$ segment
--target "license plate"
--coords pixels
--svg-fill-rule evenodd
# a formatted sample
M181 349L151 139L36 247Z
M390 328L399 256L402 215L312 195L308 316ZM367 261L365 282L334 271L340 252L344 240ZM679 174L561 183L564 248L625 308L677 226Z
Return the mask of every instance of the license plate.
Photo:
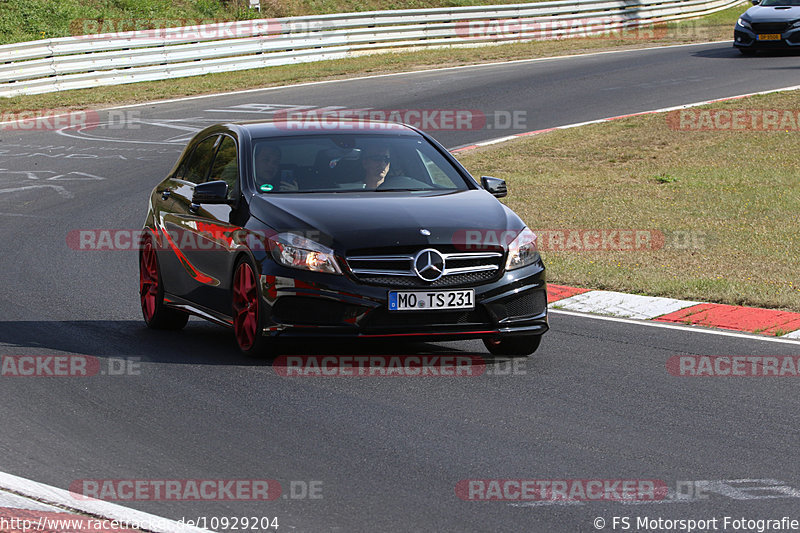
M770 41L781 40L781 34L759 34L758 36L758 40L763 41Z
M463 309L473 309L475 305L474 290L469 288L464 290L436 291L389 291L389 311L413 311Z

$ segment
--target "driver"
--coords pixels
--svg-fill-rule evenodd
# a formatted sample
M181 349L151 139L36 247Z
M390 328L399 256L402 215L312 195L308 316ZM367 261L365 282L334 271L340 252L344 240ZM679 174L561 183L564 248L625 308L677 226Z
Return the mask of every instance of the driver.
M365 173L365 189L376 189L383 183L389 171L391 163L391 153L388 147L379 145L367 147L362 158L362 163Z
M255 157L255 167L257 184L271 184L274 182L279 182L278 191L298 191L298 186L295 180L283 178L280 174L280 167L282 154L280 148L274 145L268 144L261 144L256 146Z

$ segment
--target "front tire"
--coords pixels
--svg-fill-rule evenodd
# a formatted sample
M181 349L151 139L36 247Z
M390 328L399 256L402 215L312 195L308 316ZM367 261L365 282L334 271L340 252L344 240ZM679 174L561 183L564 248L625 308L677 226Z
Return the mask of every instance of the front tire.
M257 279L256 270L247 258L243 258L237 264L234 271L232 293L233 325L235 338L240 351L244 354L251 357L271 357L270 340L263 335L263 313Z
M537 350L541 342L541 334L534 336L528 336L510 337L499 339L483 339L483 342L488 351L493 355L498 356L522 357L531 355Z
M144 320L147 326L152 329L169 330L179 330L185 327L189 317L187 313L174 309L168 308L164 303L164 291L156 251L151 237L147 237L141 252L139 265L140 273L140 301Z

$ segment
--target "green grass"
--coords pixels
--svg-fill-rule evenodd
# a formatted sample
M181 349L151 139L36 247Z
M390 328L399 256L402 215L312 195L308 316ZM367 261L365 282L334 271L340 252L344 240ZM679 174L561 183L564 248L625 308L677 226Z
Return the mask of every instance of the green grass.
M671 129L663 113L559 131L459 154L459 158L474 175L491 175L507 179L509 186L508 204L535 230L560 229L651 229L665 234L665 244L661 249L641 251L543 251L551 282L576 286L705 301L800 311L800 170L795 159L800 147L800 131L778 132L690 132ZM749 109L796 109L800 92L787 92L716 104L714 108Z
M185 25L180 22L189 20L194 23L223 21L379 10L410 9L514 3L514 0L289 0L261 0L262 12L247 8L248 0L26 0L0 0L0 44L84 34L87 27L93 27L83 22L89 20L102 22L106 20L106 27L117 28L122 20L126 25L123 29L143 29Z
M196 20L232 20L254 17L256 14L233 2L227 3L211 0L19 0L8 0L0 3L0 43L9 43L82 34L85 20L112 21L124 20L137 26L147 25L147 21L162 21L187 19Z

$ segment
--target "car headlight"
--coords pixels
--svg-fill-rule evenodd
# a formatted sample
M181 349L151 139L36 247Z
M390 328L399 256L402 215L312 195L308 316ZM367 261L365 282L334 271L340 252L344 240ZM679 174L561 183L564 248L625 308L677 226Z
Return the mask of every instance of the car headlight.
M740 17L737 21L737 24L742 27L749 29L752 29L750 22Z
M301 236L290 233L282 233L269 238L271 254L277 263L287 267L326 273L338 274L342 273L335 259L333 250L321 244Z
M506 265L506 270L511 270L529 265L538 261L540 257L536 245L536 236L529 228L525 227L514 239L509 245L509 250Z
M800 27L800 20L798 20L793 23L791 27L794 28Z

